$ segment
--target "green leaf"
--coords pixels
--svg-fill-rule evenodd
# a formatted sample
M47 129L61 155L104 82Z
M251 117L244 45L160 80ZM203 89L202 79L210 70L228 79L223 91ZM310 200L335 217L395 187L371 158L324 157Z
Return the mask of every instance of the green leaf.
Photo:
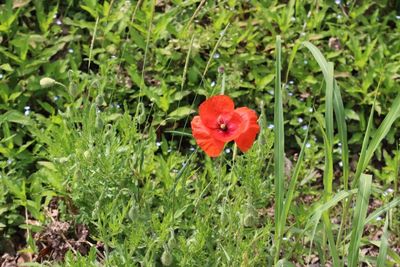
M185 107L180 107L173 111L169 114L168 113L168 117L172 119L177 120L184 118L195 112L190 106L183 106Z
M12 122L28 126L33 125L33 121L29 118L21 113L15 110L11 110L2 115L0 115L0 125L5 122Z
M370 194L371 190L372 176L370 175L362 174L360 178L359 189L357 197L356 206L354 212L354 216L352 224L352 230L349 248L348 251L348 267L358 267L359 250L360 242L364 228L369 201Z
M377 267L385 267L385 263L387 255L388 241L388 214L386 214L386 218L381 239L381 243L379 251L379 253L377 261Z
M275 77L274 110L274 123L275 127L274 144L274 170L275 178L274 177L275 192L275 243L277 243L277 240L281 238L281 236L279 236L281 220L282 216L284 195L284 182L285 178L284 173L284 164L285 160L284 155L284 125L283 110L282 97L281 74L282 69L281 62L281 37L277 35L276 40L276 54ZM279 259L280 249L281 248L277 247L275 253L275 264Z

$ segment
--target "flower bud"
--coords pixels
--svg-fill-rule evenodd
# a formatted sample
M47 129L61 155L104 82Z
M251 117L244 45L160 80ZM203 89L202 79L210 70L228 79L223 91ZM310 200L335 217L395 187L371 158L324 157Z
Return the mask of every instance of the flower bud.
M40 80L40 86L43 88L48 88L53 86L57 83L56 82L55 80L51 78L45 77Z
M117 53L117 49L115 45L114 44L110 44L112 45L108 45L106 48L106 51L110 54L115 55Z
M249 202L246 206L246 210L244 214L243 221L243 225L246 227L252 227L256 225L257 223L258 218L258 214L256 210L252 204L250 203Z
M243 221L243 225L246 227L251 227L255 226L256 222L256 219L253 214L246 214Z
M95 101L98 106L100 106L104 104L104 98L103 94L99 94L96 98Z
M89 159L90 157L90 152L91 151L87 150L83 153L83 156L86 158L84 159Z
M176 241L174 237L175 236L171 236L168 241L167 244L169 249L174 249L176 246Z
M104 123L100 116L97 116L96 118L95 125L96 129L102 129L104 127Z
M170 252L168 251L170 250L164 250L164 251L161 257L161 261L164 267L165 266L170 266L172 264L173 260L173 258Z

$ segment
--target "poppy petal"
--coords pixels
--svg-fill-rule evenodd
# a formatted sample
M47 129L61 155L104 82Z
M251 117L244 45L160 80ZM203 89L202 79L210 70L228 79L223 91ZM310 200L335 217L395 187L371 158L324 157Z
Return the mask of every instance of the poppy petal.
M215 157L219 156L223 149L225 144L224 142L217 140L211 136L209 129L205 126L200 117L201 116L195 116L191 122L192 133L197 143L200 147L200 148L204 150L207 155L211 157Z
M205 101L200 105L199 110L199 114L204 124L209 128L218 128L217 121L218 116L223 114L230 113L234 111L234 104L233 100L229 97L225 95L218 95L210 98Z
M243 123L243 130L239 137L235 139L235 142L239 148L242 152L246 152L249 148L250 149L255 140L256 136L260 129L257 120L257 116L256 112L246 107L242 107L241 108L237 108L234 112L242 117Z
M231 112L231 113L224 114L219 116L217 120L220 124L222 122L224 125L225 129L221 129L220 127L216 128L210 129L210 134L216 139L223 142L228 142L233 140L239 137L243 131L243 127L244 123L242 118L240 114L235 112Z

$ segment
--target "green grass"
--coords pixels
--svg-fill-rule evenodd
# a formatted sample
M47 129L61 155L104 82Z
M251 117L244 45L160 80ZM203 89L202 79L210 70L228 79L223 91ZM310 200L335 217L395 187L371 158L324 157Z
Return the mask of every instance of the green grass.
M400 25L393 2L337 4L326 1L249 1L195 2L123 1L66 1L44 5L38 0L17 2L8 0L0 8L0 256L6 253L15 255L17 250L45 257L31 266L304 266L315 263L332 266L400 266L399 245L399 135L400 117L399 70ZM248 106L259 114L260 132L252 148L245 155L229 143L220 157L213 160L204 154L191 136L190 121L204 98L224 93L234 99L236 106ZM50 229L54 221L71 223L69 230L55 235L71 249L57 262L46 249L50 244L40 234ZM83 224L90 231L79 248L79 229Z

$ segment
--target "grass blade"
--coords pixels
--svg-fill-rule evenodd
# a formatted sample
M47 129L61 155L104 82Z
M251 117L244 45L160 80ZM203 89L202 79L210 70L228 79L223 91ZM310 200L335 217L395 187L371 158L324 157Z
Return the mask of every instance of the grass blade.
M304 154L308 137L308 130L302 144L301 150L295 168L291 177L289 186L288 191L286 194L285 199L283 210L282 209L279 231L277 234L278 238L276 245L275 258L279 257L281 240L282 240L283 234L285 230L286 221L293 198L294 194L294 193L299 175L302 163L303 163Z
M381 241L378 258L377 261L377 266L380 267L384 267L385 265L386 258L387 254L388 242L388 214L386 214L386 218L383 230L383 235L382 233Z
M324 134L325 165L324 178L323 176L324 186L324 200L328 202L332 195L333 173L333 157L334 125L333 119L334 101L334 70L332 62L327 62L325 58L319 50L319 49L309 42L302 43L309 49L322 70L326 85L325 100L325 125L326 134ZM324 212L322 217L325 225L326 232L334 266L339 266L340 264L334 239L331 225L329 217L329 210ZM340 101L335 101L335 103L340 103ZM340 110L336 113L339 114Z
M367 224L371 222L376 219L376 218L389 210L398 206L400 206L400 197L396 197L390 202L377 209L368 216L365 223Z
M396 98L393 102L390 110L381 124L372 138L368 147L365 160L363 164L362 170L365 170L375 151L385 136L386 136L395 120L400 116L400 94L398 94Z
M355 214L352 225L353 226L349 248L348 257L348 267L357 267L358 265L359 251L359 247L364 227L366 215L368 207L369 200L371 189L372 176L370 175L362 174L360 178L359 189L357 197L356 205L355 210Z
M361 150L359 160L357 164L356 171L352 187L354 187L359 178L361 174L364 170L362 168L366 159L366 154L370 139L371 130L373 121L374 109L375 111L376 94L375 97L373 104L371 108L370 115L369 117L365 135L363 141Z
M339 139L341 143L342 152L343 174L342 178L343 180L344 190L348 190L348 186L349 172L350 169L349 164L349 153L348 146L347 129L347 125L345 119L345 114L344 107L341 95L340 90L336 81L334 81L334 110L337 124Z
M276 76L275 85L274 116L275 132L274 141L274 154L275 194L275 244L277 244L277 240L281 238L279 235L279 231L281 222L281 218L283 206L284 192L283 188L284 182L284 161L285 163L284 154L284 124L283 115L282 98L281 75L281 37L277 35L276 42ZM275 263L277 262L278 258L275 258ZM276 255L280 256L279 255L279 250Z

